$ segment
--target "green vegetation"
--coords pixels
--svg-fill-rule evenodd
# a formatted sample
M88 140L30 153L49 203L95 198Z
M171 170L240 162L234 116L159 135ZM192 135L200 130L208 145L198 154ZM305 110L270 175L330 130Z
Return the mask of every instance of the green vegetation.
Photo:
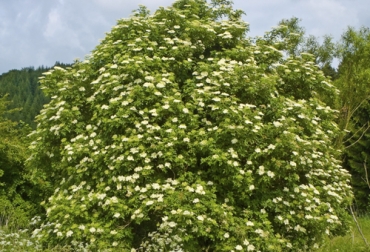
M34 119L41 109L43 105L49 101L42 92L39 87L38 80L42 73L49 69L41 67L36 70L32 68L25 68L21 70L13 70L0 76L0 91L1 97L9 93L9 100L12 102L8 104L8 109L22 108L18 111L16 111L6 117L14 121L23 121L33 127L35 127Z
M345 234L349 217L346 208L350 205L352 197L348 172L341 168L340 153L332 145L340 132L335 124L335 111L321 100L321 96L336 97L336 89L314 63L312 55L303 53L286 56L276 48L289 51L296 36L293 32L285 33L286 27L280 26L266 35L267 39L259 38L254 43L245 36L249 27L241 18L242 13L224 1L213 1L213 6L208 6L205 1L176 1L171 8L161 8L151 16L143 6L132 18L119 21L88 59L65 69L56 66L41 78L42 88L51 99L37 118L38 126L32 135L31 156L27 166L37 167L39 176L47 178L44 183L55 185L44 205L46 212L36 233L48 245L72 245L76 250L82 246L92 250L150 251L169 250L200 251L260 250L265 251L296 251L298 247L307 250L319 246L323 236Z
M35 69L32 67L24 68L21 70L12 70L7 73L0 75L0 97L7 95L10 102L7 107L8 110L19 109L8 115L5 117L11 120L17 122L21 121L29 125L33 128L37 126L34 120L35 116L38 115L44 104L48 103L51 99L44 95L40 88L38 79L42 74L43 72L47 71L51 68L42 66ZM69 65L56 62L55 66L67 67Z
M369 84L370 78L370 29L364 28L357 31L350 27L344 34L339 49L341 60L338 71L339 77L335 82L336 86L341 90L340 103L341 119L339 125L342 129L351 132L343 136L346 149L345 154L345 166L352 174L352 182L356 199L355 204L358 209L366 214L370 210L369 199L370 189L368 180L370 172L368 165L370 146L370 134L369 130L370 126L369 120L370 110L369 104L370 94L370 88Z
M369 250L364 241L363 236L364 236L368 243L370 240L370 217L362 217L358 219L358 221L361 227L361 231L363 235L359 232L354 222L351 223L351 226L348 232L345 236L339 236L325 239L323 245L315 251L320 252L365 252ZM47 248L42 248L41 244L34 238L32 236L30 230L21 230L16 232L12 232L8 230L0 230L0 251L18 251L37 252L41 251L46 252L70 252L74 251L71 247L65 246L63 247L59 246Z
M322 248L317 251L324 252L353 252L362 252L369 251L369 248L364 241L363 236L369 243L370 239L370 217L362 217L358 219L362 234L359 231L357 227L353 221L352 226L348 233L344 236L334 237L330 239L328 238L326 239Z
M28 154L27 147L28 143L25 139L30 130L26 125L13 122L5 118L5 115L12 111L7 111L7 96L0 98L0 136L2 141L0 143L0 226L4 226L8 228L22 228L28 226L29 220L32 215L37 213L33 210L34 206L29 200L32 193L28 191L31 187L31 183L24 165L24 162Z
M213 0L210 6L203 0L178 0L170 8L161 8L152 14L143 6L129 18L120 20L86 60L71 65L57 64L52 68L14 70L0 76L0 251L41 251L287 251L366 251L370 248L363 239L370 240L370 220L366 217L359 218L362 236L351 219L351 210L368 217L370 187L367 161L370 149L369 118L370 29L348 29L336 44L331 37L317 38L306 35L297 18L283 20L263 37L248 38L248 24L241 19L243 11L233 9L230 0ZM341 61L337 70L331 67L334 56Z

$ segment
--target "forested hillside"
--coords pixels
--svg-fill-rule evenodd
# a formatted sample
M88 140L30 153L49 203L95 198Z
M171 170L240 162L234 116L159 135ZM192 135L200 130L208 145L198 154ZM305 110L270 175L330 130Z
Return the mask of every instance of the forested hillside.
M8 95L9 103L7 109L20 109L8 115L5 116L13 121L22 121L34 128L35 128L36 124L34 121L35 117L39 113L45 103L50 102L50 98L46 97L39 87L39 77L51 68L42 66L37 68L31 67L24 68L20 70L12 70L4 74L0 75L0 96ZM56 62L57 66L67 67L68 65Z

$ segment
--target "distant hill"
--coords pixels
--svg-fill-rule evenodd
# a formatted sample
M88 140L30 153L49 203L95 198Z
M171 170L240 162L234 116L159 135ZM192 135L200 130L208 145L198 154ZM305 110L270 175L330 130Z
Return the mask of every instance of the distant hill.
M22 121L28 124L33 128L37 126L34 120L35 116L38 115L44 104L48 103L50 99L44 95L40 88L38 79L42 74L51 68L42 66L36 69L33 67L27 67L20 70L11 70L8 72L0 75L0 98L8 93L10 103L8 109L20 108L20 110L8 115L8 118L14 121ZM57 62L54 64L64 68L71 65Z

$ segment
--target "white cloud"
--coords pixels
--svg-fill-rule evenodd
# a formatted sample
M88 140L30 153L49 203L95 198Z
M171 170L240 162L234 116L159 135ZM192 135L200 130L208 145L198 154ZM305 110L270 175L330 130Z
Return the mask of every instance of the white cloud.
M63 29L60 16L57 9L53 9L49 12L46 27L43 34L44 34L44 36L48 38L52 37L57 33L61 33L59 32Z

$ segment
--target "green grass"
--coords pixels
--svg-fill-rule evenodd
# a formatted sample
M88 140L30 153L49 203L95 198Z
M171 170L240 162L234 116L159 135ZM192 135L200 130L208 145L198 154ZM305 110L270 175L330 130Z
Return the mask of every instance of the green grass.
M366 245L354 221L351 228L346 236L340 237L335 237L331 239L327 239L323 247L318 252L359 252L370 251L370 247L368 247ZM358 218L358 222L364 236L370 246L370 216L362 217Z
M42 250L40 245L36 241L32 239L29 231L25 230L16 232L12 232L12 231L3 227L0 227L0 250L5 252L10 251L15 251L20 252L24 251L31 252L37 252L41 251L48 252L70 252L71 250L65 247L59 247L47 249ZM370 251L370 247L367 247L365 243L354 222L353 222L352 226L347 235L342 237L335 237L331 239L327 239L323 247L318 250L318 252L361 252ZM362 217L358 219L359 224L361 228L363 234L370 246L370 216L366 217Z

